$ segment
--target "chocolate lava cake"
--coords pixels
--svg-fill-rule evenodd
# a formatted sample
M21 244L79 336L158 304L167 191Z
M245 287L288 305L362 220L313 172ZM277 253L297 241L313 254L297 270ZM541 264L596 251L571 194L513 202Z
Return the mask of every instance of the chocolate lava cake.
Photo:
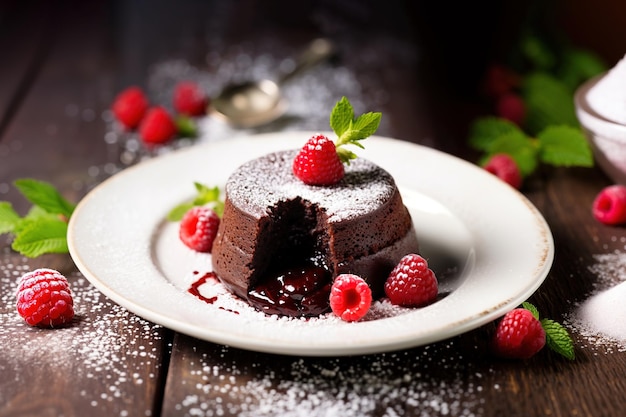
M273 153L247 162L232 173L225 186L225 208L212 252L213 271L231 291L257 308L270 314L303 315L317 315L328 308L328 292L317 299L306 300L306 294L322 290L329 291L333 280L338 274L349 273L361 276L370 286L374 296L381 296L387 275L405 254L418 252L418 242L409 212L404 205L395 181L388 172L366 159L358 158L345 167L345 177L333 186L308 186L293 175L292 166L297 150ZM282 306L275 293L294 286L283 279L285 272L294 268L308 271L300 288L296 290L296 306L290 305Z

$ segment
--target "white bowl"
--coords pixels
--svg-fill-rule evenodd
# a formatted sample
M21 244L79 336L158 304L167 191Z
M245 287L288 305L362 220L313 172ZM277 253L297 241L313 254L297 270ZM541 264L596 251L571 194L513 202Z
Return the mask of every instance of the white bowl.
M581 85L576 92L574 98L577 117L594 153L595 160L603 171L615 182L626 185L626 125L614 122L605 118L593 110L587 99L587 94L606 73L604 73L590 79Z

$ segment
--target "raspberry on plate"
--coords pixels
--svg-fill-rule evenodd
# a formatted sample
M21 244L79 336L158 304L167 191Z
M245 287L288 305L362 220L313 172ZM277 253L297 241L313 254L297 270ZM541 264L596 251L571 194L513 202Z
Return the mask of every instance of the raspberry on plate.
M216 236L220 220L219 216L210 208L201 206L196 206L189 210L183 217L180 223L179 230L179 236L181 240L185 245L194 250L200 252L211 252L214 240Z
M340 181L344 175L344 167L337 153L335 143L324 135L319 134L313 136L308 140L294 159L293 168L294 175L305 183L311 185L331 185Z
M506 154L496 154L491 157L484 166L484 169L493 174L516 189L521 187L523 179L519 168L513 158Z
M540 321L534 316L532 312L524 308L516 308L506 314L498 324L492 344L494 353L501 357L515 359L528 359L534 355L543 348L546 342L546 335Z
M393 304L408 307L419 307L430 303L436 299L438 294L438 282L433 271L428 268L428 263L422 256L415 254L408 254L402 258L389 275L385 283L384 288L385 294Z
M199 85L191 81L180 81L175 88L173 98L173 104L174 108L178 113L189 116L199 116L205 114L208 103L208 99L204 91L200 87Z
M595 219L606 225L616 225L626 223L626 186L616 184L603 188L593 201L592 210Z
M330 299L331 310L344 321L357 321L363 317L369 310L372 300L371 290L368 284L359 276L352 274L340 274L335 280L331 288Z
M139 87L133 86L127 88L117 95L112 106L113 113L119 122L128 129L133 129L137 127L143 118L149 106L149 103L143 91Z
M150 109L148 111L141 123L139 130L140 136L145 143L153 145L160 144L167 142L174 137L177 132L177 128L171 116L163 107L158 106Z
M73 300L67 279L56 270L41 268L24 274L20 279L16 296L18 313L30 326L49 327L56 327L70 323L74 317Z

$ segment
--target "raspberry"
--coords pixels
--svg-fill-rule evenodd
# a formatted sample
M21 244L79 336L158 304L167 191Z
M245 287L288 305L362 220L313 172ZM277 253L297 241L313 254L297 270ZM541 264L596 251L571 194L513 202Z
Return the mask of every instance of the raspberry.
M211 252L214 240L216 236L220 220L219 216L211 209L207 207L196 206L189 210L183 217L180 223L179 232L179 236L181 240L185 245L194 250L200 252Z
M384 288L385 294L393 304L408 307L417 307L425 305L435 300L438 293L438 282L432 270L428 268L428 263L424 258L416 254L408 254L402 258L389 275L385 283Z
M487 96L494 98L496 98L510 92L519 87L520 83L520 76L505 66L498 64L491 64L487 69L483 85L484 91Z
M294 175L308 185L331 185L340 181L344 175L344 167L337 153L335 143L324 135L313 135L306 143L294 159L293 168Z
M171 116L163 107L158 106L150 109L148 111L141 123L139 132L142 139L145 143L153 145L158 144L162 144L170 140L177 132L177 128Z
M208 103L208 98L204 92L196 83L189 81L182 81L176 85L173 97L173 105L175 110L179 113L189 116L199 116L205 114Z
M602 223L608 225L616 225L626 223L626 186L617 184L603 188L593 201L592 211L595 218Z
M331 288L330 299L330 304L332 311L344 321L357 321L365 315L371 306L372 298L371 290L369 286L361 277L351 274L340 274L335 280Z
M51 269L41 268L25 274L20 279L17 292L17 312L30 326L49 327L60 326L71 322L74 316L73 300L67 279L57 271Z
M546 340L546 334L539 321L529 310L522 308L517 308L507 313L498 324L492 343L493 351L499 356L507 358L520 359L527 359L531 357L544 347Z
M122 91L116 98L112 106L113 113L119 122L128 129L133 129L137 127L147 111L149 104L147 99L142 90L139 87L133 86Z
M496 104L496 114L501 117L510 121L518 126L522 126L526 116L526 107L522 98L518 95L514 93L508 93L499 97Z
M492 174L493 174L516 189L520 188L522 184L522 175L516 163L513 158L506 154L494 154L487 162L483 168Z

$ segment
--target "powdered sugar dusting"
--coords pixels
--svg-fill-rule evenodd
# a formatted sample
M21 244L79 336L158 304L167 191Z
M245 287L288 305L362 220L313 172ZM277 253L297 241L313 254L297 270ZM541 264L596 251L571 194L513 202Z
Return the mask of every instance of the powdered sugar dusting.
M294 176L291 167L297 150L274 153L242 165L230 178L226 185L226 192L235 205L250 210L256 209L258 217L265 214L266 207L274 206L277 202L300 197L305 200L318 202L323 205L331 222L345 220L369 213L381 203L389 200L394 192L394 180L386 171L365 159L359 157L347 166L345 176L341 182L333 186L319 187L306 185Z
M626 124L626 57L624 57L592 88L588 92L587 99L591 107L599 114L608 119L621 124Z
M118 305L113 303L87 282L81 274L77 273L67 276L73 295L76 315L70 326L54 329L41 329L28 326L17 313L15 307L15 293L19 277L32 268L25 263L17 265L7 262L0 262L0 280L5 291L0 299L0 344L4 352L0 364L0 373L9 372L16 377L11 381L4 380L0 382L0 403L6 403L20 392L13 392L28 382L33 368L43 378L53 378L55 373L61 372L73 375L74 381L90 381L88 390L78 384L72 392L75 397L71 398L73 404L87 404L94 407L111 409L113 415L152 415L152 404L131 403L121 400L135 393L138 386L148 383L150 379L156 379L163 353L163 329L134 315Z
M589 269L596 277L593 289L586 300L576 305L564 324L572 328L589 343L583 346L593 350L603 349L608 353L615 351L626 352L626 322L620 318L626 317L626 305L624 301L626 297L626 252L616 251L611 253L594 255L595 262Z
M176 410L185 415L204 416L235 415L242 417L257 417L342 416L349 417L377 415L389 416L418 415L476 416L482 414L483 400L478 398L483 389L482 382L483 374L475 370L474 365L458 352L463 350L453 340L418 350L389 353L362 358L303 359L290 357L258 363L248 357L243 359L240 351L224 347L201 354L201 362L192 365L190 382L186 387L187 395L174 406ZM430 376L430 369L437 369L437 377Z
M346 67L325 63L315 67L284 85L283 94L289 105L287 113L277 121L255 128L243 129L234 127L210 115L196 119L198 138L179 138L164 145L150 148L144 147L137 131L125 131L115 120L111 111L107 110L101 115L108 128L104 138L107 144L112 161L103 167L92 167L92 175L99 181L129 166L153 157L196 144L226 140L247 135L277 131L310 131L329 128L329 113L339 98L346 95L357 112L365 110L365 103L378 103L386 100L384 91L375 84L375 77L368 81L369 89L363 90L355 74ZM275 78L277 69L284 65L290 65L292 59L270 54L266 50L276 50L276 44L271 48L261 48L264 52L253 50L250 45L234 47L231 51L213 51L208 58L210 64L205 68L199 68L184 60L171 60L158 63L151 68L146 92L152 103L158 104L171 111L173 92L177 83L184 80L195 81L209 97L214 97L230 83L263 78ZM377 132L384 134L389 128L388 121L383 118Z

